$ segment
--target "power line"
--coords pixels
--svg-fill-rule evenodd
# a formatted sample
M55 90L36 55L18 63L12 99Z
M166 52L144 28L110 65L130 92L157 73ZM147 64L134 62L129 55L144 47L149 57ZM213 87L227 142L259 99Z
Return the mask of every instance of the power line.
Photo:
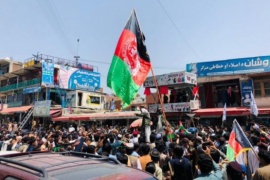
M52 28L55 32L58 37L74 57L75 51L71 44L69 39L68 38L67 34L65 33L64 29L61 25L61 23L59 19L58 20L55 11L49 1L45 0L39 0L38 2L44 14Z
M184 36L180 30L177 26L175 22L173 20L169 14L166 10L162 3L161 4L160 0L157 0L157 1L163 10L164 12L167 16L175 28L178 33L182 38L190 49L198 59L201 59L196 52L192 47L185 37Z

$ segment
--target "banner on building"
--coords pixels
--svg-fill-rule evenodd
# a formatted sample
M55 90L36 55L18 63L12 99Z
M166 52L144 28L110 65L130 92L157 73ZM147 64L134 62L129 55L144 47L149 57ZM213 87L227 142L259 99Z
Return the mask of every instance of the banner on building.
M34 86L36 87L32 87L24 88L23 90L23 94L27 94L40 92L41 91L41 87L39 86Z
M226 75L241 74L257 73L262 72L269 72L270 70L270 56L261 56L259 57L242 58L219 61L205 62L186 64L186 71L189 72L197 74L197 77L216 76Z
M190 112L190 102L182 102L180 103L172 103L164 104L164 111L167 112ZM152 104L148 106L149 108L149 112L152 113L156 113L158 108L160 107L160 108L162 107L158 104Z
M34 104L33 116L36 117L50 117L50 110L51 104L51 100L47 100L45 101L36 101Z
M247 79L249 80L240 81L241 88L242 102L242 106L246 107L250 107L251 99L251 93L253 90L253 84L252 79Z
M47 87L54 87L54 64L52 63L46 62L42 62L42 85L43 85Z
M160 75L155 76L158 86L162 86L178 84L186 83L191 84L197 84L197 75L193 73L187 73L184 71L180 72L178 72L166 74ZM144 87L155 87L154 77L147 77L147 78L144 83Z
M59 80L59 87L65 89L80 90L91 91L95 92L100 90L100 73L94 72L88 70L80 69L62 65L55 65L59 70L58 74Z

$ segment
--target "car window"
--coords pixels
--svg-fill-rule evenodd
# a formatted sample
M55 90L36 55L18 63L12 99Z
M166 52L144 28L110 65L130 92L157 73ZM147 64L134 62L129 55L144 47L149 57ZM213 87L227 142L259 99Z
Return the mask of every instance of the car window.
M21 180L15 177L9 176L4 179L5 180Z

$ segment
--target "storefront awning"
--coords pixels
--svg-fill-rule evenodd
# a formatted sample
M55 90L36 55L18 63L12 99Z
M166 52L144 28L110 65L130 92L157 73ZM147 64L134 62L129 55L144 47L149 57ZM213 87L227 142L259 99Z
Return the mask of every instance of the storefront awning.
M270 108L258 108L259 114L264 115L270 115Z
M63 116L59 116L61 117L52 118L52 121L74 121L72 120L76 121L80 121L78 120L83 121L89 121L90 119L90 117L88 116L69 116L71 117Z
M224 108L207 108L203 109L199 109L192 112L196 115L194 116L222 116L223 114L223 112ZM226 111L226 115L248 115L250 114L250 110L248 108L240 107L233 107L231 108L227 108Z
M27 111L31 108L33 107L31 106L20 106L22 107L18 107L6 108L1 111L0 110L0 114L10 114L22 112L26 112Z
M53 119L54 118L61 116L62 112L62 110L60 109L56 109L58 110L50 110L50 115Z

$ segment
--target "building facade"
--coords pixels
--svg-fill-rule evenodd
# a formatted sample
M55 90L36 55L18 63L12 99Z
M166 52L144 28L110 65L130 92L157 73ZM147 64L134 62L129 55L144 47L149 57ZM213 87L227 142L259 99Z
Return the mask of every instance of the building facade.
M194 109L190 112L200 119L207 121L207 124L213 124L213 119L216 123L217 119L221 125L221 118L223 113L224 105L226 102L227 110L227 119L233 120L236 116L239 121L244 121L250 118L250 113L249 111L251 99L251 92L254 97L260 113L256 119L261 122L263 122L269 126L270 102L270 56L259 56L257 57L240 58L234 59L193 63L187 64L185 73L195 74L197 78L195 83L189 83L192 84L197 84L198 92L199 106L198 110ZM172 93L174 89L184 89L186 88L185 84L179 83L173 86L166 82L165 85L169 87L168 97ZM194 97L192 93L192 86L189 86L186 90L189 94L190 97ZM153 102L148 99L149 108L150 110ZM165 109L166 114L169 114L170 110ZM193 99L189 98L188 97L187 104ZM164 107L171 105L164 103ZM164 84L158 83L159 87ZM168 74L162 76L171 76ZM155 103L160 104L157 100ZM191 111L187 112L183 111L187 114ZM180 120L182 118L176 117ZM147 87L147 84L143 86Z
M60 109L65 108L75 109L77 112L81 109L88 109L99 110L104 108L105 101L104 100L103 93L100 87L100 74L97 67L86 64L78 63L78 62L41 54L26 60L24 63L16 62L12 60L4 59L0 59L0 95L1 105L0 114L3 119L21 121L23 117L34 105L34 103L38 101L41 109L42 109L42 102L44 102L44 108L49 110L49 112L33 112L34 116L47 117L51 117L50 109L56 108Z

